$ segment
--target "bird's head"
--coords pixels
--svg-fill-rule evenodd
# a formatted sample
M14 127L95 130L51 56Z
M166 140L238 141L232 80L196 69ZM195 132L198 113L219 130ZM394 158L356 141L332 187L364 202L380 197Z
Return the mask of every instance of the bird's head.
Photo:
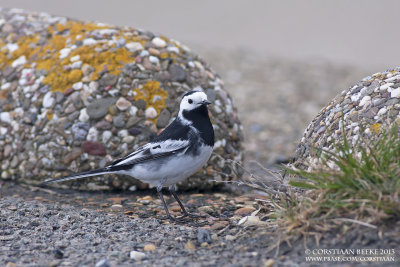
M180 105L180 112L186 111L190 111L201 107L205 107L210 104L212 103L208 101L207 96L204 92L198 91L190 91L183 96Z

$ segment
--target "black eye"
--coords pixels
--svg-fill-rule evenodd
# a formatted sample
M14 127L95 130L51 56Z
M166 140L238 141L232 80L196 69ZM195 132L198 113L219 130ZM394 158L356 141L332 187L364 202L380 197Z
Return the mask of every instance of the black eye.
M192 99L188 99L188 103L191 104L193 103L193 100Z

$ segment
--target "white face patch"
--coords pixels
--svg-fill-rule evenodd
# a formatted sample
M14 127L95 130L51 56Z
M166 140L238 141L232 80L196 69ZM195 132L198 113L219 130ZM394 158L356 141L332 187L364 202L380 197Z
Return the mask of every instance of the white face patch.
M183 97L180 104L180 113L184 110L191 110L196 108L203 104L204 104L205 101L208 101L207 96L204 92L199 91Z

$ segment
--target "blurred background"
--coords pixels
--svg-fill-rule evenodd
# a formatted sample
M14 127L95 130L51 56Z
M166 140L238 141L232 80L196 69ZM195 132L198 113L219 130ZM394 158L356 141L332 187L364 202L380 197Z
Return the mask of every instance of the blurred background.
M195 1L171 0L167 1L77 0L60 1L36 0L0 0L0 7L13 7L42 12L83 20L103 22L120 26L130 26L162 34L185 44L202 57L220 74L226 84L226 88L234 97L243 122L245 137L245 149L248 159L258 161L268 165L293 157L296 145L307 125L323 106L327 104L335 95L349 87L365 76L400 65L400 35L398 31L400 2L395 0L358 0L348 1L344 0L326 1L315 0L305 1L267 1L211 0Z

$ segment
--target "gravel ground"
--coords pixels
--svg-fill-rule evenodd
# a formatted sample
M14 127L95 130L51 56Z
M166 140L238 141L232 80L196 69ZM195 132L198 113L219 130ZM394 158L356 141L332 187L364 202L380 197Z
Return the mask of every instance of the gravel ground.
M278 250L271 248L280 240L281 234L271 227L238 225L238 221L249 212L259 208L256 193L239 194L240 191L192 192L182 194L183 201L194 213L208 214L206 218L198 220L189 220L182 223L170 223L162 219L162 209L154 192L99 192L39 190L35 188L6 182L0 186L0 265L11 266L185 266L311 266L305 259L305 248L314 249L319 242L319 248L352 248L395 249L395 256L399 256L400 224L394 222L389 229L381 225L378 231L359 226L347 232L331 231L317 242L314 238L298 240L289 244L283 243ZM255 160L268 167L275 163L287 160L294 156L296 144L301 137L306 126L324 105L340 91L361 78L358 71L344 67L336 67L322 62L308 63L261 59L254 56L243 57L244 53L225 52L219 55L215 52L198 50L226 81L226 87L236 100L244 127L245 139L244 147L247 158L247 168L258 172L249 161ZM267 219L265 210L261 210L258 216L261 220ZM170 204L171 209L176 210L175 204ZM391 261L387 266L396 266Z

